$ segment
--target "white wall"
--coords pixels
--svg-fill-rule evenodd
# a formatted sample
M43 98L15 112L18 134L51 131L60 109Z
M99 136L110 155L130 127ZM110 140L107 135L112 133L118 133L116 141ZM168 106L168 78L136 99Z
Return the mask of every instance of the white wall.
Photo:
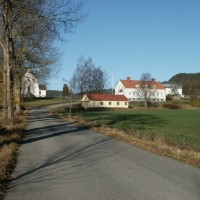
M46 97L46 90L40 90L40 92L39 96L42 97Z
M167 95L170 94L168 95L173 95L172 88L166 88L166 95ZM177 93L181 95L182 97L182 89L177 89Z
M86 108L102 107L118 108L128 108L129 104L128 102L122 101L82 101L82 106Z
M119 81L116 86L115 89L115 95L124 95L124 90L125 88L121 81Z
M115 89L115 94L121 95L125 95L129 100L130 101L142 101L141 98L141 93L140 95L138 89L134 88L124 88L124 87L121 81L119 81L116 86ZM156 97L151 97L157 101L166 101L166 93L165 89L156 89L155 96ZM118 90L122 89L123 91L121 92Z
M30 87L30 92L36 97L46 97L46 90L39 90L39 84L40 84L39 82L32 73L27 70L27 71L24 75L22 79L22 93L25 95L29 94L29 89Z

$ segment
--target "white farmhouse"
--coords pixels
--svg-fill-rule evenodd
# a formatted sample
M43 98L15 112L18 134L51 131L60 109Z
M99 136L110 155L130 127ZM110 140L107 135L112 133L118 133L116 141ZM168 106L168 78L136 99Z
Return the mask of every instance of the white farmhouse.
M130 101L143 101L142 96L141 98L141 94L139 90L139 89L141 82L142 81L136 80L131 80L130 76L129 78L128 76L126 80L120 80L117 84L115 88L115 94L118 95L122 95L126 96L129 100ZM166 101L166 93L164 85L160 82L154 80L153 82L154 90L152 98L155 101Z
M23 76L22 79L22 95L24 96L28 96L32 95L30 96L41 97L46 97L46 86L41 83L35 76L29 68Z
M176 84L177 83L173 83L166 81L165 81L161 83L165 86L166 90L166 95L171 95L176 97L181 96L179 97L183 96L182 91L182 85Z
M123 95L105 94L86 94L82 97L81 102L82 107L87 108L101 107L118 108L128 108L129 106L129 102L127 98Z

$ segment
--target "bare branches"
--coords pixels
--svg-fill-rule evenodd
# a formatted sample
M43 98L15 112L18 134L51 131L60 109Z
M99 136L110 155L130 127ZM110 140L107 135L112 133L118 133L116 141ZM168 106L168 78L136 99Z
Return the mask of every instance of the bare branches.
M0 21L0 41L3 51L3 62L4 70L3 74L4 86L4 115L7 120L11 120L13 113L13 103L14 105L13 90L20 87L21 75L25 68L32 67L32 70L42 79L44 79L51 74L52 71L56 72L55 64L59 58L58 54L52 45L53 41L57 38L62 40L62 35L65 33L70 33L84 17L81 13L82 5L79 3L76 4L69 0L17 0L19 1L12 0L1 0L0 3L1 16ZM9 69L11 65L13 69ZM18 91L18 95L20 95L20 91Z
M152 77L151 79L151 74L147 73L143 73L145 74L142 74L140 82L138 82L137 88L139 96L140 96L141 100L143 100L145 103L145 107L147 107L147 103L151 101L154 101L155 97L156 88L155 81Z
M85 92L99 92L103 90L105 86L106 80L106 73L102 71L101 67L95 67L95 65L94 65L91 57L89 57L86 61L84 57L79 57L77 67L74 73L70 82L71 82L71 87L78 92L82 93Z

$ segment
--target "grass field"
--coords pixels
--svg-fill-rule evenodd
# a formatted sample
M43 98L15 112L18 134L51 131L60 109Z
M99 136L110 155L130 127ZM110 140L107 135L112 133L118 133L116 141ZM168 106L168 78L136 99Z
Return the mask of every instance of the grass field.
M69 99L65 98L67 97L62 96L60 97L52 98L44 99L46 98L42 99L38 98L37 100L37 98L33 100L29 101L26 101L21 104L27 109L29 109L37 107L52 105L58 104L69 103ZM74 97L73 99L73 103L74 102L80 101L80 97Z
M131 110L127 111L82 111L73 114L80 116L88 121L93 123L97 126L105 125L111 128L115 128L124 130L129 134L134 134L139 137L154 138L159 137L163 139L168 144L172 145L177 146L183 149L191 149L196 151L200 151L200 121L199 123L200 115L200 110L144 110L136 111Z

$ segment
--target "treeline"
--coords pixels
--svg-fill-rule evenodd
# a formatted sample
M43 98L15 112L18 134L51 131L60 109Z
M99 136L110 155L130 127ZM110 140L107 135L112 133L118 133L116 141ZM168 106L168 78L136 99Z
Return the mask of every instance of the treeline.
M183 90L183 94L188 95L193 97L197 97L200 96L200 73L179 73L172 77L169 81L171 82L175 82L182 85Z
M81 13L82 7L80 3L74 3L70 0L17 0L5 0L0 2L0 8L1 12L0 21L0 47L1 45L0 53L0 86L3 109L3 119L8 123L13 123L15 114L20 112L21 98L21 85L22 77L27 68L31 68L32 71L39 80L44 79L57 70L56 64L59 56L53 45L53 41L56 39L62 40L65 33L70 33L73 29L84 17Z

